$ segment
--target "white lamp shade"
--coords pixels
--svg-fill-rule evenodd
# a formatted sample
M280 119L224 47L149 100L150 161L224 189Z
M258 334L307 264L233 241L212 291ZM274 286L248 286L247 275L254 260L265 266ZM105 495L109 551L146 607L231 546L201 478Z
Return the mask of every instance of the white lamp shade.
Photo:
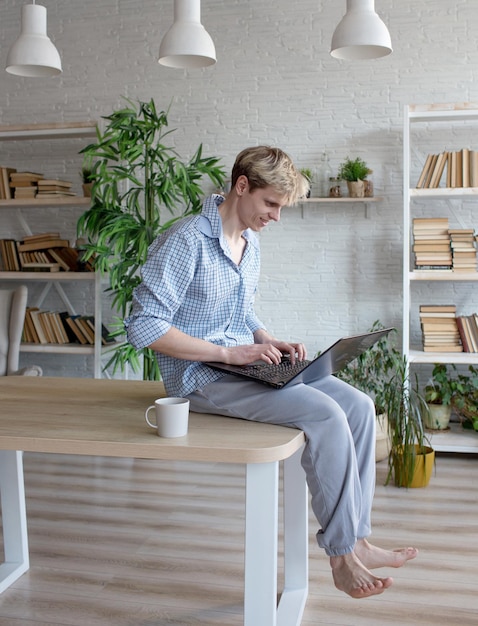
M371 59L386 56L392 52L391 38L387 27L377 14L374 7L374 0L347 0L347 12L338 25L333 35L330 54L335 58L347 60Z
M62 72L61 60L58 51L46 34L47 28L47 12L44 6L33 4L22 6L22 23L21 34L10 49L7 57L6 68L8 73L26 77L49 77L57 75Z
M158 62L168 67L188 69L210 66L216 62L216 55L214 43L200 21L200 0L175 0L174 9L174 22L161 41Z

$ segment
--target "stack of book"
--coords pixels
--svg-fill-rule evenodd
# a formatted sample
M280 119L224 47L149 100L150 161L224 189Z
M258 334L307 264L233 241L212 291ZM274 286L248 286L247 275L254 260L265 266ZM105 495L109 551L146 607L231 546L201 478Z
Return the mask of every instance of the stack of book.
M457 323L463 347L463 352L478 352L478 314L473 314L468 316L457 316Z
M43 179L43 175L38 173L30 172L12 172L10 175L10 187L13 191L13 196L15 199L24 198L34 198L37 193L37 184L39 180Z
M415 268L421 270L452 270L452 253L450 245L449 225L448 218L437 218L414 218L412 227L413 233L413 251L415 255Z
M24 237L22 241L16 241L12 239L6 239L0 240L0 250L2 265L4 271L73 271L95 271L90 262L81 262L79 250L71 247L69 241L62 238L58 232L49 232Z
M476 254L474 229L449 229L453 262L453 271L458 272L462 271L467 272L477 272L477 258Z
M75 196L75 193L71 191L72 182L56 179L44 179L37 182L38 189L37 196L39 198L56 198L64 196Z
M35 307L28 307L26 313L22 340L28 343L51 344L70 344L93 345L95 340L95 321L93 316L87 316L71 315L67 312L59 312L43 311ZM102 324L102 345L115 343L106 327Z
M423 342L423 350L426 352L463 352L463 347L456 317L456 305L420 305L419 311Z
M439 154L429 154L426 159L424 166L420 175L416 186L418 189L423 188L435 188L439 187L446 167L445 186L449 188L457 188L478 187L478 151L472 150L467 147L457 151L446 151Z

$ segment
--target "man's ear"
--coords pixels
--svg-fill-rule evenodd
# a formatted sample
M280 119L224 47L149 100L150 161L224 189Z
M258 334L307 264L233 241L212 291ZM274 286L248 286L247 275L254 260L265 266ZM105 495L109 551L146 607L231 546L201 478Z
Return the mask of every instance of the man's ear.
M242 176L239 176L236 182L235 188L238 195L241 196L248 188L249 183L248 182L248 178L244 175L240 175Z

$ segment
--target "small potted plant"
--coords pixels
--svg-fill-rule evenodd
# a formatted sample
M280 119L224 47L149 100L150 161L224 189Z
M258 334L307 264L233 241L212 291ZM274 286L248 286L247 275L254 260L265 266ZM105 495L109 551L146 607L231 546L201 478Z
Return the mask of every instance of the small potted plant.
M82 185L84 197L91 197L91 192L94 180L93 167L89 165L84 164L81 169L80 174L82 181Z
M307 194L307 198L310 198L311 194L311 188L313 180L313 173L311 169L309 168L302 168L298 171L308 180L309 184L309 189Z
M456 377L450 376L446 364L435 364L431 378L424 389L424 396L427 403L429 411L424 420L426 427L433 430L443 430L447 429L449 424L453 403L462 385ZM451 367L456 371L456 367L452 363Z
M365 193L364 188L364 181L370 172L370 170L365 162L359 157L351 160L348 156L345 161L339 166L338 178L346 181L350 197L364 197Z
M457 374L458 391L454 396L452 402L453 409L462 424L463 428L472 429L478 432L478 369L471 365L468 368L469 374Z

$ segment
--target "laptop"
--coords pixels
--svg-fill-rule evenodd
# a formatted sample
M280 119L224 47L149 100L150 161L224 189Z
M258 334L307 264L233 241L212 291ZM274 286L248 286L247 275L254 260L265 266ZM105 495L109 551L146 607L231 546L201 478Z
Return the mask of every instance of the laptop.
M244 378L265 384L278 389L297 383L308 383L336 373L385 336L395 328L387 328L342 338L337 341L313 360L296 361L294 365L290 363L288 355L284 356L280 364L268 364L262 361L257 361L252 364L244 366L238 366L217 362L205 362L208 366L225 373L233 374Z

